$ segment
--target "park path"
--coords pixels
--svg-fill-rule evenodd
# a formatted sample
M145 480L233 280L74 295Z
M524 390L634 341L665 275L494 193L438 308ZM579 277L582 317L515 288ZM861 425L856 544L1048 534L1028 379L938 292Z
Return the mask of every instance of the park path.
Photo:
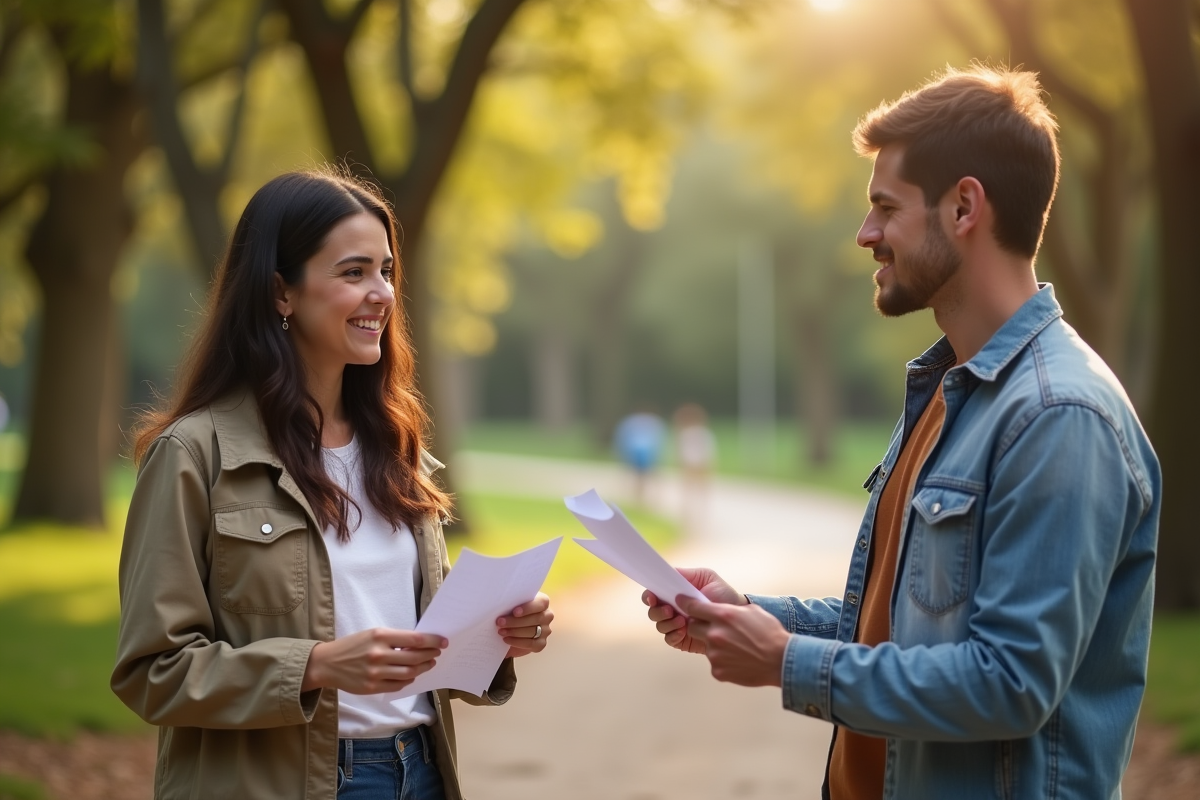
M527 798L634 800L761 798L818 799L831 728L827 723L782 711L779 689L737 687L713 681L704 658L667 649L648 622L637 585L615 572L553 598L556 618L552 643L543 655L521 659L519 691L507 705L499 709L456 706L461 767L467 796L488 800ZM702 530L690 533L666 555L673 564L711 567L744 592L840 595L862 507L849 499L719 477L709 485ZM617 465L466 452L455 459L456 478L467 491L556 498L594 488L607 499L626 505L632 497L632 481ZM679 519L683 492L677 477L659 475L648 488L645 505L665 516ZM564 535L583 534L583 529L568 520Z

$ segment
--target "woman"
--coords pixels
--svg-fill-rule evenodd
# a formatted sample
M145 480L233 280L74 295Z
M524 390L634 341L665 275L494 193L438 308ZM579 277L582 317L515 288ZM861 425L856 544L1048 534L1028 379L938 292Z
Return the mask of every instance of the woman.
M443 690L401 699L396 694L432 665L447 641L412 630L449 568L441 527L450 503L429 476L439 465L421 447L427 419L413 386L414 358L396 300L396 225L390 209L371 186L351 178L319 173L293 173L274 179L256 193L241 216L217 279L207 318L179 372L177 395L166 410L148 414L137 433L135 452L141 466L128 517L120 568L122 614L113 689L139 716L160 728L155 798L460 798L450 696L476 704L503 704L516 686L512 658L544 649L553 615L543 594L496 622L510 652L483 698Z

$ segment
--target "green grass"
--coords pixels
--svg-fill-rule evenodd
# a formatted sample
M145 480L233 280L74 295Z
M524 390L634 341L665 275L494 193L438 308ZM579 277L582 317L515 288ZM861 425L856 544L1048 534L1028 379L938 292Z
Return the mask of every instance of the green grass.
M73 530L47 524L27 525L0 532L0 629L5 637L0 649L0 727L28 735L66 739L79 729L115 732L137 732L151 730L120 703L107 686L114 659L118 620L117 570L123 524L133 477L126 468L114 472L110 481L109 530L103 531ZM487 555L507 555L559 536L581 535L584 531L559 501L467 495L463 501L475 524L472 534L451 540L452 560L464 546ZM564 543L544 588L549 594L611 569L569 541ZM631 517L657 547L671 542L675 530L661 520L634 512ZM0 798L38 797L24 792L0 775Z
M40 784L10 775L0 773L0 800L45 800L46 794Z
M1159 615L1154 619L1149 662L1149 671L1145 705L1154 719L1179 728L1178 744L1181 750L1200 753L1200 614L1193 613L1185 615Z
M828 465L814 466L807 456L810 440L805 430L790 422L780 422L769 442L759 446L743 448L736 421L716 420L711 425L717 440L718 456L716 470L719 474L804 485L859 497L862 493L862 483L884 454L892 429L892 423L852 422L840 426L834 438L834 456ZM582 424L559 432L546 431L530 421L487 421L473 424L461 439L463 449L568 459L615 461L611 449L596 442ZM664 465L673 465L673 442L667 441Z

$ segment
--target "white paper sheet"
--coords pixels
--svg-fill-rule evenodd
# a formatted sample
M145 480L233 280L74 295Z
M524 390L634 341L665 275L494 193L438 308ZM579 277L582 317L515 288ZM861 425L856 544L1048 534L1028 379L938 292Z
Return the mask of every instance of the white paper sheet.
M508 649L497 632L495 620L535 597L545 580L562 540L558 537L528 550L503 558L484 556L464 548L414 630L444 636L450 644L437 659L436 665L399 693L399 698L433 690L450 688L463 690L481 696L490 684Z
M566 506L596 539L573 539L576 543L653 593L665 602L672 603L680 593L703 602L710 602L671 566L640 534L617 507L602 500L593 489L583 494L564 498Z

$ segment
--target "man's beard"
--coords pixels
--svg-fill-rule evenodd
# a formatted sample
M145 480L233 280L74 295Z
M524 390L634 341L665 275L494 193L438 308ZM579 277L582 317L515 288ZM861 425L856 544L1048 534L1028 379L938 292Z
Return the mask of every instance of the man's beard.
M927 218L927 232L920 248L905 258L903 265L906 283L901 282L901 264L895 258L894 252L889 253L893 258L891 282L886 288L877 282L874 300L875 306L883 316L896 317L927 308L931 299L957 271L961 264L961 256L953 247L942 229L936 209L930 209ZM886 251L876 247L876 255L887 254L890 248Z

